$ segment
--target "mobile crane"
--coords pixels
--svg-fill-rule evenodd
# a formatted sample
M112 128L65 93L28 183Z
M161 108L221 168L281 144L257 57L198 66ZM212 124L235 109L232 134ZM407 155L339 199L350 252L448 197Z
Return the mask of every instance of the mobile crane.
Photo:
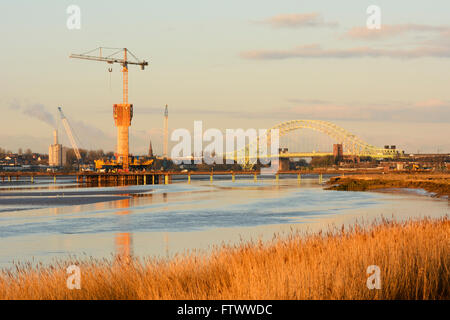
M58 110L60 114L61 120L71 144L73 149L75 153L75 155L79 164L81 161L81 156L80 152L73 135L72 130L68 121L63 112L61 107L58 107Z

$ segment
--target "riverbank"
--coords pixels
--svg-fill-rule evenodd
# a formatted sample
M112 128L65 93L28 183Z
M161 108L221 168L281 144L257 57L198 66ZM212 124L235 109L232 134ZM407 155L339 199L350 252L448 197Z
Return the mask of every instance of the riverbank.
M328 190L354 191L364 191L380 189L399 188L406 188L423 189L439 197L450 196L450 174L400 174L388 173L390 174L359 175L332 177L328 182L329 185Z
M365 228L354 226L351 230L335 229L317 234L306 236L292 232L289 236L276 237L269 243L251 242L233 246L222 246L213 250L211 255L200 254L180 255L170 260L146 259L139 261L124 256L115 260L68 261L56 263L50 267L25 265L17 265L15 271L0 271L0 299L446 299L450 299L448 240L450 225L448 216L437 220L424 219L419 221L397 222L383 221ZM72 264L78 265L81 270L81 290L69 290L66 286L67 277L66 268ZM380 266L381 289L369 290L367 286L367 268L372 265Z

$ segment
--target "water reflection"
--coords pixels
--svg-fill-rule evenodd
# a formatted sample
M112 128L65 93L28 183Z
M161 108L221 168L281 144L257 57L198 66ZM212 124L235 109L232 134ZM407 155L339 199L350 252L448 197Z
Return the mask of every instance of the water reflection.
M190 185L182 183L153 186L135 186L108 188L84 188L63 189L58 192L31 192L24 195L14 189L7 196L5 191L0 199L18 198L22 201L39 197L47 199L47 203L28 210L17 211L23 206L3 206L10 211L0 212L0 267L9 266L12 260L26 261L33 257L41 261L48 261L55 257L86 254L95 257L112 257L125 261L146 256L169 257L188 250L207 249L211 246L258 238L271 239L274 233L295 229L315 231L326 227L330 223L350 225L358 219L370 220L380 216L404 219L426 215L435 217L448 214L448 202L414 194L392 194L324 191L314 179L302 179L301 186L296 179L278 181L280 182L252 180L201 182L192 181Z
M127 195L129 198L114 201L94 203L90 205L93 211L99 211L107 209L117 209L114 214L123 218L119 220L119 230L127 230L129 224L126 217L132 213L131 207L133 206L133 200L132 195ZM114 236L114 243L116 260L127 261L131 261L133 254L133 234L130 232L117 232ZM51 212L55 215L60 215L68 212L69 207L61 207L51 208ZM70 206L70 213L80 213L84 212L86 206ZM145 198L148 198L151 203L151 196Z
M115 234L115 242L116 260L119 260L127 262L131 261L133 254L132 233L128 232L121 232ZM131 214L130 206L131 202L130 198L124 199L113 202L113 206L118 209L114 214L121 216L127 216ZM126 225L122 225L124 221L120 220L121 222L121 230L124 226L126 229Z
M133 251L132 234L128 232L126 233L116 233L115 238L115 240L116 260L126 261L127 262L131 261L131 259L133 255Z

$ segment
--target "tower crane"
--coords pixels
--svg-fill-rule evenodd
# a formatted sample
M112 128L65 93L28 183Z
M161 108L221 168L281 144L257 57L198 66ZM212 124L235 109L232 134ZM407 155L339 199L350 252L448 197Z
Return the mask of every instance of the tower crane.
M70 126L67 119L62 111L62 107L58 107L59 112L61 117L61 120L63 124L73 149L74 149L75 155L78 161L79 163L81 159L81 156L79 150L79 149L76 143Z
M112 48L100 47L83 54L71 54L70 58L80 59L104 62L111 64L117 63L122 66L123 80L123 100L122 104L114 104L113 109L113 114L116 126L118 130L117 135L117 161L122 164L123 171L128 171L129 163L129 127L131 124L133 113L133 105L128 103L128 65L139 65L143 71L148 64L145 60L140 60L126 48ZM104 57L101 52L105 49L110 50L110 49L117 50L113 54ZM123 58L114 57L119 53L123 53ZM98 56L92 55L92 53L98 51ZM128 60L130 55L134 60Z

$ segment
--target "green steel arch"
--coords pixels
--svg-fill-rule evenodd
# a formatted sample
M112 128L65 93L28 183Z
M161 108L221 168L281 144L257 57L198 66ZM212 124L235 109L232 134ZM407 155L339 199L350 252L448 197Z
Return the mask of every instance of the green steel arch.
M377 147L369 144L365 142L355 135L343 128L331 122L320 120L291 120L279 124L268 130L268 136L271 130L278 129L280 137L285 135L290 132L301 129L309 129L323 133L334 139L338 143L343 144L344 151L344 155L367 156L378 158L394 157L398 155L401 150L386 149Z
M331 122L320 120L291 120L276 125L268 130L265 139L270 142L271 131L278 129L280 138L290 132L302 129L308 129L323 133L334 139L338 143L343 145L344 155L363 156L369 156L375 158L391 158L399 156L402 152L401 150L389 149L385 149L368 144L355 135L343 128ZM234 160L239 161L249 162L248 150L255 146L250 143L243 149L234 152L223 154L228 158L234 158ZM287 152L276 156L284 158L307 157L332 155L332 153L309 152L293 153ZM276 155L268 155L268 157L273 157Z

